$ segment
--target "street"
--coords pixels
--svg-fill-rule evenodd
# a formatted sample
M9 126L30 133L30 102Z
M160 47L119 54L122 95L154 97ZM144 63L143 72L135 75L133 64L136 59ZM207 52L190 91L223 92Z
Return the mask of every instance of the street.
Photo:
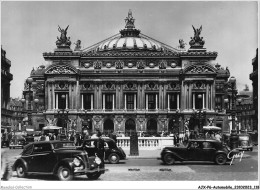
M244 155L245 156L240 163L239 158L235 160L232 165L227 164L222 166L209 162L186 162L184 163L178 162L174 165L169 166L163 165L161 160L157 160L156 158L129 158L126 160L122 161L118 164L112 164L106 163L106 173L97 180L102 181L206 181L253 181L258 179L258 152L257 147L254 147L254 152L246 151ZM31 175L26 178L18 178L15 171L13 173L13 177L9 180L14 181L53 181L57 180L54 176L37 175ZM6 148L6 153L7 153L11 163L13 163L16 157L21 153L22 149L12 149L10 150ZM77 176L73 179L76 181L88 181L87 177L83 175L84 176Z

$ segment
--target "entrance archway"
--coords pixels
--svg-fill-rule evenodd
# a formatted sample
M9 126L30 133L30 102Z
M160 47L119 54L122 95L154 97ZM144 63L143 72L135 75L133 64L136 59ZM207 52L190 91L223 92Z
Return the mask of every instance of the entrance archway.
M147 125L147 133L150 135L156 135L157 133L157 121L156 120L152 118L153 119L148 120Z
M104 123L104 128L103 132L105 135L111 133L113 130L114 132L114 124L112 120L110 119L106 119Z
M132 119L128 119L125 124L125 134L126 136L130 136L132 132L135 132L136 130L136 125L134 120Z

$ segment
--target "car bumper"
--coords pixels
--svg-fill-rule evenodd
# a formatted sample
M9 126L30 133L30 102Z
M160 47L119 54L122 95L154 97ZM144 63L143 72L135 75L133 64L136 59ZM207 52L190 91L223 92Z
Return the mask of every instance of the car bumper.
M253 149L253 146L243 146L236 148L241 151L246 150Z
M79 167L75 167L74 170L74 174L77 175L85 174L90 173L96 173L97 172L103 174L105 173L105 168L101 168L87 169L83 169Z

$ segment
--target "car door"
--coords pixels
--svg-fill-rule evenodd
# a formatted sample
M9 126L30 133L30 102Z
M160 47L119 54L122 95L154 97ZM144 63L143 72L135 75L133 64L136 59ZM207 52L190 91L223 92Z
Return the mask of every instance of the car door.
M188 146L188 150L189 160L192 161L200 161L204 160L204 154L201 144L201 142L193 141L192 140Z
M50 143L43 143L41 144L34 144L33 153L31 156L30 171L33 172L45 172L43 173L49 172L47 173L52 172L52 171L54 167L57 162L56 157L52 149L52 147Z
M206 161L212 161L215 154L216 148L215 148L213 143L208 141L204 141L202 144L203 149L203 153L202 153L204 156L203 160Z

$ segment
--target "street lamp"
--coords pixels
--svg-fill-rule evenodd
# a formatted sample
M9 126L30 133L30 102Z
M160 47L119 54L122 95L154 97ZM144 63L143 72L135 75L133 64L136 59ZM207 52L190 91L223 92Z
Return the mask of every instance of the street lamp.
M62 127L64 131L65 127L67 132L68 132L68 130L66 126L65 126L67 123L68 116L69 110L65 108L66 109L62 108L57 110L58 117L62 119ZM61 98L64 103L64 100L66 100L66 97L64 94L62 96L61 94Z
M236 108L235 100L236 98L235 88L236 78L232 76L229 80L229 82L231 85L231 93L232 91L231 100L231 107L229 107L229 112L231 113L232 121L232 128L230 138L230 146L233 150L234 149L238 147L238 138L236 126L235 122L236 112L237 111ZM225 103L229 103L229 100L227 99L224 100Z
M32 99L32 93L31 95L32 91L31 89L33 80L31 77L28 77L26 81L27 85L28 83L29 91L28 89L29 93L28 104L27 110L28 120L28 124L29 126L32 125L31 119L32 113L31 103ZM26 100L23 98L21 99L23 100L21 100L23 104L24 104Z
M199 109L195 111L195 117L199 120L198 125L199 133L201 136L202 132L202 119L204 119L206 112L202 110L203 106L202 105L202 101L201 103L202 99L202 95L200 93L198 96L199 102L198 107Z

